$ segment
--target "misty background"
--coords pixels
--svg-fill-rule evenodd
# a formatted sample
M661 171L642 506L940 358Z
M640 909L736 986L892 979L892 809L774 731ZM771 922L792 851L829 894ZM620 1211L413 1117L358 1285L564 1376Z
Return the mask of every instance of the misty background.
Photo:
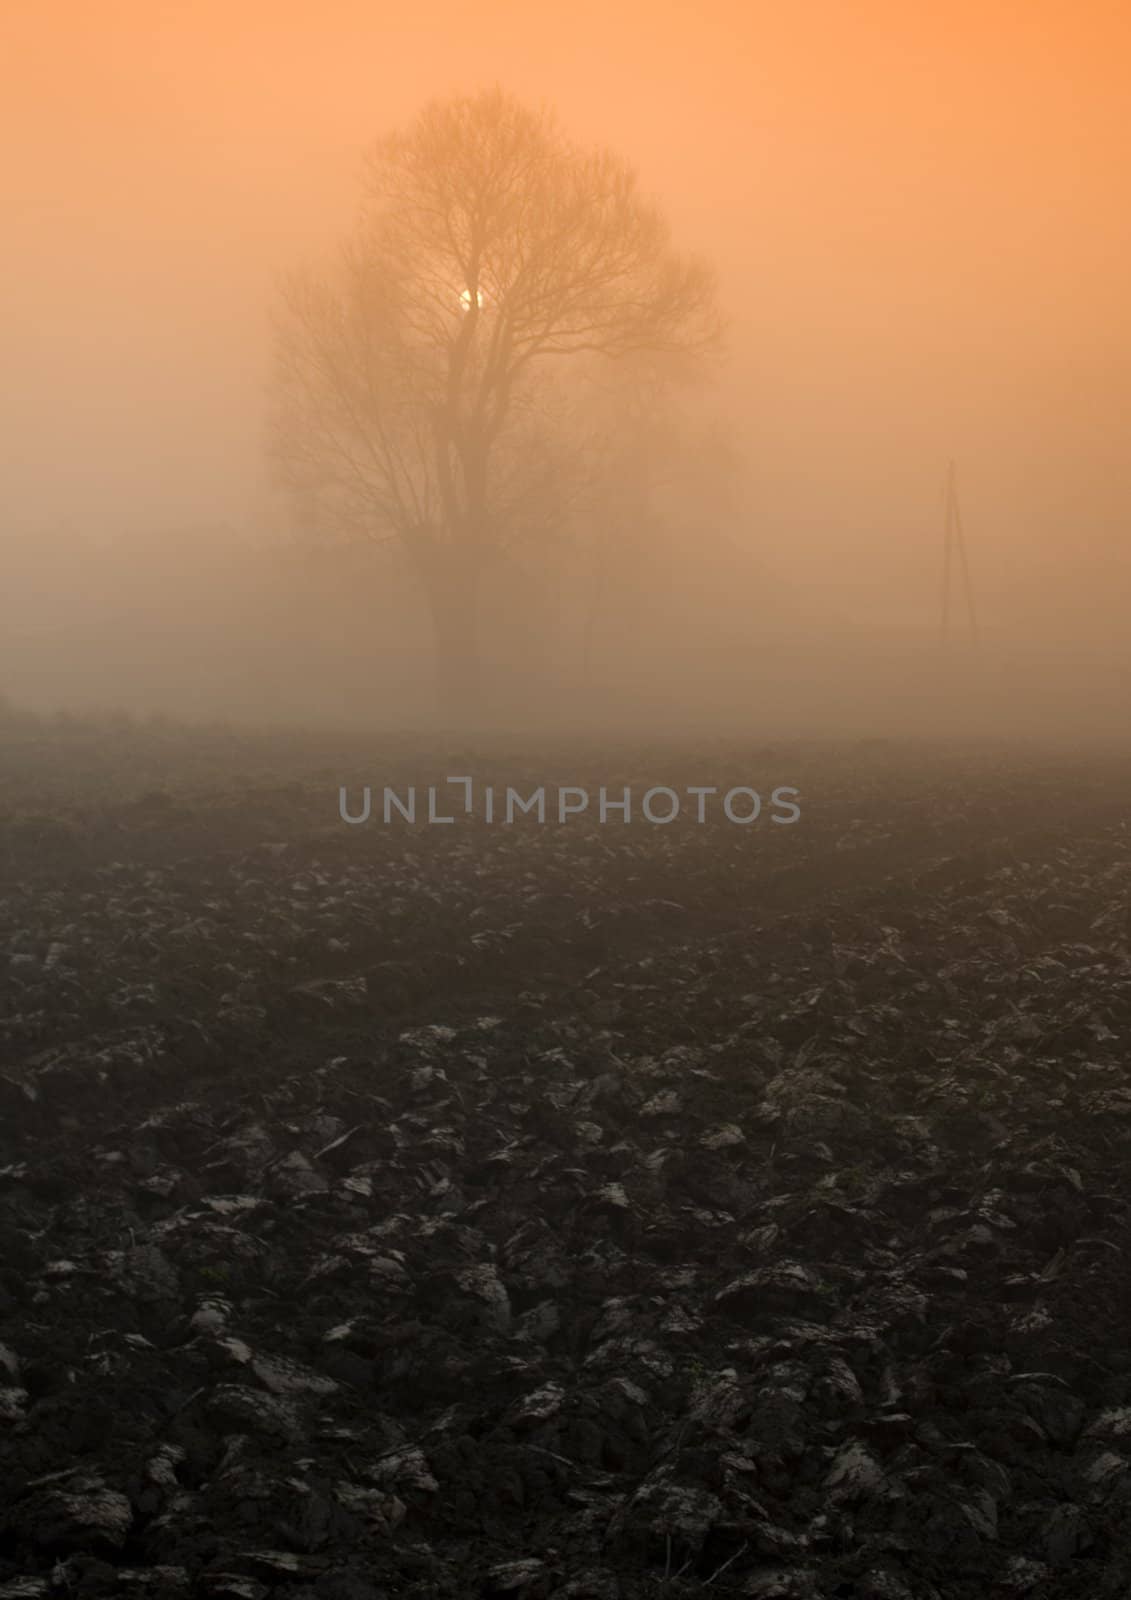
M657 7L360 4L86 5L48 0L5 10L0 439L0 691L32 709L116 707L202 717L406 725L430 712L430 644L422 600L390 553L323 537L272 484L265 448L272 301L282 274L332 248L355 216L362 152L431 98L498 82L529 103L553 105L569 133L626 157L671 220L675 241L717 265L731 348L715 384L688 401L688 438L726 439L726 471L706 449L608 545L607 559L515 574L493 591L484 629L499 718L669 721L883 730L917 726L1118 730L1131 695L1130 217L1127 196L1131 18L1117 3L955 4L929 11L886 3L702 6L692 18ZM938 653L944 470L955 459L983 645Z

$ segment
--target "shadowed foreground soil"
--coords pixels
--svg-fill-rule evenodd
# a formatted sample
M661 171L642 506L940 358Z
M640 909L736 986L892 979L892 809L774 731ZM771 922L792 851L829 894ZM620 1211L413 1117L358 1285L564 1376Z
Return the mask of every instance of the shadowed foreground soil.
M1129 764L1112 758L864 746L591 751L541 766L527 751L371 751L339 743L80 727L6 737L0 806L0 1595L363 1599L484 1595L589 1600L694 1594L894 1600L938 1596L1121 1597L1131 1590L1131 1079ZM797 785L804 814L796 826L553 824L346 827L337 816L339 783L427 782L465 771L504 783Z

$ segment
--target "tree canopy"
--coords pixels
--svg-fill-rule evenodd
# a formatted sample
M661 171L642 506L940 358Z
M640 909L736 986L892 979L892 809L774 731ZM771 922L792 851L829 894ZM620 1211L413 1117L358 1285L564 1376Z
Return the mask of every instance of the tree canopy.
M325 516L370 538L399 541L424 585L433 613L442 661L465 687L473 674L475 594L483 576L510 542L550 531L565 514L595 443L585 426L583 373L596 363L695 362L720 340L712 273L703 262L675 251L662 212L642 196L633 171L610 152L582 150L567 138L550 112L534 111L498 89L428 105L407 129L382 139L368 155L362 215L330 272L296 274L285 287L276 327L278 376L275 447L291 485L316 494Z

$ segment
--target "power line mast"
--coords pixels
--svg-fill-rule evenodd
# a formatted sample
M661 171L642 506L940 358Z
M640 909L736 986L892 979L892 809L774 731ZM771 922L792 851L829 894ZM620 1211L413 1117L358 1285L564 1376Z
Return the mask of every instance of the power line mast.
M955 464L953 460L948 462L945 487L943 554L940 618L940 645L945 649L951 644L953 635L952 620L952 592L958 585L965 607L969 640L977 648L980 639L963 524L958 499Z

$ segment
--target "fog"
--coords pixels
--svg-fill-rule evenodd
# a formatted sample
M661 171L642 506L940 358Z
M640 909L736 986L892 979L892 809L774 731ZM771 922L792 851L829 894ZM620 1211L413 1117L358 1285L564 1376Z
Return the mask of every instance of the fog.
M333 249L356 213L363 151L435 98L499 84L528 104L553 106L570 135L624 156L670 220L675 241L715 263L730 338L725 361L683 404L687 438L725 437L734 463L724 484L709 455L652 498L655 521L611 539L600 581L578 561L507 576L486 597L483 636L496 722L632 722L861 730L1119 731L1131 689L1131 372L1130 15L1119 0L956 3L928 8L868 0L666 7L425 4L85 4L25 3L5 12L0 426L0 692L33 709L115 707L199 717L408 726L431 716L428 614L395 552L312 537L272 479L266 451L271 313L282 274ZM945 471L954 460L981 642L966 641L959 602L950 646L939 649Z

